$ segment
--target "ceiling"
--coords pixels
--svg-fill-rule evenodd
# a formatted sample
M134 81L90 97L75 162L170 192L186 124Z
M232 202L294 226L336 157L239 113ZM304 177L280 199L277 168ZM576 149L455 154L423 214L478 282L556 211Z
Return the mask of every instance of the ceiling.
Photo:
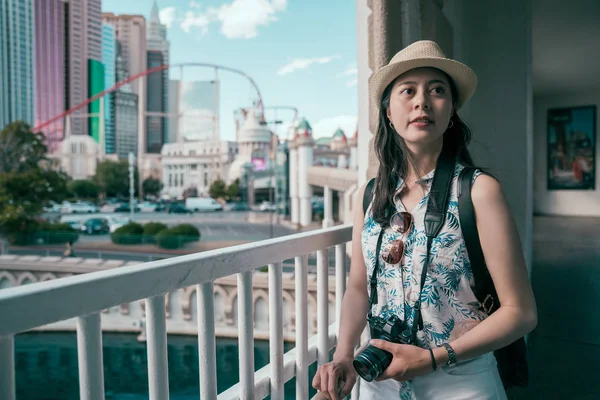
M534 94L548 94L558 92L570 92L588 89L595 87L600 89L600 0L532 0L533 21L532 26L533 86Z

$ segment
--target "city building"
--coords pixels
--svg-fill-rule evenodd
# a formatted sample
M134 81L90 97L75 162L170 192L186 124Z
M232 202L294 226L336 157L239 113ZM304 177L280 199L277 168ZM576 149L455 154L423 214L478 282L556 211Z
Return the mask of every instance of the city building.
M134 76L147 70L147 60L146 19L141 15L116 15L112 13L102 13L103 23L111 25L115 28L116 37L120 45L120 49L118 53L122 60L122 67L128 76ZM138 79L131 82L131 87L132 93L139 97L136 101L142 101L143 110L146 110L146 96L142 93L146 93L146 79ZM142 126L138 133L143 136L138 137L139 146L141 146L140 151L145 148L146 139L144 126ZM145 125L145 120L141 122ZM128 96L130 101L132 97Z
M61 0L34 0L34 34L35 84L34 88L35 98L35 114L34 125L36 126L57 116L65 111L65 79L66 69L65 46L65 2ZM58 149L64 133L64 121L60 119L42 130L50 153Z
M180 142L164 144L161 155L163 194L171 198L181 198L185 190L192 188L196 189L199 195L208 195L210 185L217 179L227 180L228 169L236 157L238 146L234 141L195 141L191 142Z
M170 115L168 126L168 135L166 143L173 143L178 141L180 136L179 127L179 120L178 116L180 112L180 80L169 80L168 99L168 111Z
M129 152L138 153L138 97L133 91L131 82L119 87L113 94L115 115L115 153L119 159L127 159ZM118 55L116 61L116 80L120 82L128 78L125 60L122 58L121 53L122 48L120 42L116 44Z
M114 26L103 23L102 30L102 62L104 65L104 85L106 89L113 87L116 83L116 66L117 46ZM105 137L105 154L115 154L115 120L114 97L114 93L110 93L104 97Z
M34 39L33 26L34 20L33 1L11 0L1 0L0 6L0 129L9 123L18 120L22 120L30 124L34 124L34 51L33 47Z
M71 0L64 3L66 19L66 25L65 40L67 44L65 51L65 59L68 60L64 81L65 87L65 109L69 109L89 99L90 78L88 72L90 65L89 60L94 60L101 63L102 57L101 0ZM90 123L88 114L91 108L98 107L97 102L94 106L90 105L75 112L71 116L71 134L76 135L88 135ZM97 75L99 70L94 66L95 71L91 74L94 82L98 81Z
M157 2L154 0L147 26L147 69L159 67L162 65L169 64L169 43L166 37L167 30L166 26L162 24L160 20ZM148 75L147 80L147 112L167 113L169 106L169 71L165 69ZM151 115L146 117L147 125L146 153L159 154L163 144L167 142L168 132L168 127L170 120L168 117L159 115Z

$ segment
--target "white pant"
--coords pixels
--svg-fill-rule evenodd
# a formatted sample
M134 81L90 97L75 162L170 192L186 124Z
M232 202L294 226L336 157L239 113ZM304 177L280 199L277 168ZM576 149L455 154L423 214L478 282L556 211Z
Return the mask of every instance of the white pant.
M416 400L435 400L439 399L448 400L503 400L507 399L498 371L495 356L491 352L479 357L459 362L449 366L438 366L437 370L424 376L418 377L407 383L403 384L391 379L379 382L367 382L361 379L360 383L359 400L389 399Z

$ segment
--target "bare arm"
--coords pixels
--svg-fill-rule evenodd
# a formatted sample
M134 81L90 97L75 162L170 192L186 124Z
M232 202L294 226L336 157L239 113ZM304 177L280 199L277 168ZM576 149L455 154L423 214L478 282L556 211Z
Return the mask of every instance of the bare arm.
M364 221L364 215L362 207L362 201L366 185L364 185L360 190L355 200L353 225L351 266L347 288L343 298L339 333L339 339L333 359L337 361L353 359L354 357L355 346L359 343L360 336L366 325L366 319L368 304L368 299L366 269L363 256L361 234Z
M469 359L503 347L532 331L537 323L537 310L517 230L510 210L499 183L489 176L483 175L476 179L472 189L472 197L481 244L487 266L495 286L501 306L497 311L459 338L450 343L459 359ZM448 357L446 350L442 347L434 350L436 358L444 363Z

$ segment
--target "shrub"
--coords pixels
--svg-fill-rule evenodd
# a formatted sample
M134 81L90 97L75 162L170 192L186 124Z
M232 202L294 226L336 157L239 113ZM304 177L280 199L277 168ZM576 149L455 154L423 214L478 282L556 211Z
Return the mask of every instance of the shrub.
M151 222L144 225L143 227L144 243L156 243L156 237L158 233L164 230L168 229L168 226L162 223L156 222Z
M75 243L79 238L79 231L68 224L64 223L52 223L44 221L40 222L33 220L26 223L20 231L11 233L9 236L9 242L14 245L31 245L40 243L49 244L63 244L67 242Z
M156 241L159 247L166 249L175 249L183 247L186 243L200 240L200 232L195 226L188 224L181 224L169 229L163 230L156 235Z
M113 243L118 244L132 245L137 244L141 244L143 238L144 230L143 226L135 222L131 222L119 228L111 234L111 239Z

